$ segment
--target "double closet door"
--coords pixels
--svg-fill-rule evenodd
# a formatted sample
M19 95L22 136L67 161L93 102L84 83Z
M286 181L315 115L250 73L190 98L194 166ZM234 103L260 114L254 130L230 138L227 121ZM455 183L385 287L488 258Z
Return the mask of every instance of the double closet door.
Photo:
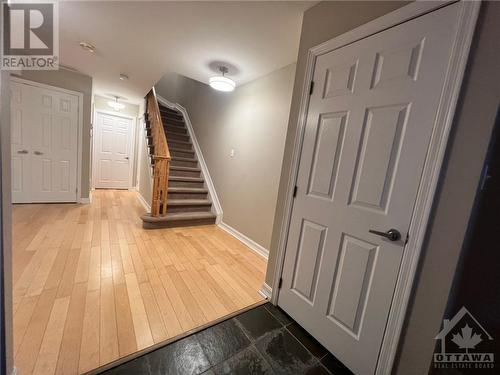
M17 81L11 81L11 149L12 171L12 203L71 202L76 202L77 198L78 123L79 103L77 96L61 91L40 87Z

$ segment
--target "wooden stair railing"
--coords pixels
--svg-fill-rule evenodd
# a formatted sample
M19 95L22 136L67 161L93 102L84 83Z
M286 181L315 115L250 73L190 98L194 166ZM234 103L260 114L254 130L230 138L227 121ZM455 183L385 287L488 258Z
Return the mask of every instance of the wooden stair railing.
M151 211L151 216L155 217L167 214L167 201L169 170L171 157L156 95L153 87L146 96L146 112L147 116L146 121L149 121L151 132L153 148L153 181Z

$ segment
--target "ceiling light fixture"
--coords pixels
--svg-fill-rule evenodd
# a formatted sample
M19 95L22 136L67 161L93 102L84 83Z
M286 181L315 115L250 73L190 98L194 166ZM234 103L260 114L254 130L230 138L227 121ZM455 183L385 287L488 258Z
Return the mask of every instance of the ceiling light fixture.
M231 79L224 76L228 71L228 68L224 66L220 66L219 68L220 72L221 70L222 76L215 76L210 78L209 81L209 85L214 89L219 91L230 92L234 90L236 85L234 81Z
M83 41L82 40L79 44L81 48L88 52L93 53L95 52L96 48L95 46L90 43Z
M129 79L129 76L123 73L122 72L119 76L119 79L123 81L125 81Z
M115 96L115 101L111 101L111 100L106 103L116 111L118 111L121 109L125 108L125 106L123 103L119 103L118 100L119 97L117 96Z

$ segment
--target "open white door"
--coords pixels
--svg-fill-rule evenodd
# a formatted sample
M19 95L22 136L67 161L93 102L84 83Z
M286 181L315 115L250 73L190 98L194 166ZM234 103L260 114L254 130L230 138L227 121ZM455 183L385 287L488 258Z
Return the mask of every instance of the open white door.
M94 140L95 144L94 153L94 175L96 188L106 188L127 189L131 187L132 171L132 154L134 127L132 118L128 117L101 112L97 112L96 117L96 126L94 134Z
M316 60L314 75L315 89L310 100L297 180L298 191L293 206L278 304L356 374L371 374L375 371L417 193L458 25L459 5L453 4L320 56Z

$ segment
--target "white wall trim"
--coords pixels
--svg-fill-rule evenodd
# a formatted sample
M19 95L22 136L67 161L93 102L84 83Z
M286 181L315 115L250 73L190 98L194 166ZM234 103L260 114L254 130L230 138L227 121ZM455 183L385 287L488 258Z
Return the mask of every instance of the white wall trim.
M147 134L146 127L146 123L143 117L138 117L138 142L136 170L136 175L137 179L135 189L144 201L143 206L146 208L147 212L151 212L151 205L145 199L140 192L139 186L141 185L141 180L142 170L145 166L147 169L147 174L152 186L153 174L152 169L151 160L149 156L149 149L146 138ZM141 165L139 162L141 159L143 151L145 154L146 152L147 166Z
M263 297L269 300L271 298L272 294L272 289L268 284L264 282L259 292Z
M145 199L139 191L140 190L134 189L130 189L133 190L134 190L139 201L142 205L145 208L146 212L151 212L151 206Z
M132 116L113 111L106 110L102 109L94 109L93 129L93 135L98 134L99 128L97 117L101 114L117 117L125 118L131 120L132 128L130 131L130 136L129 145L130 149L129 164L128 188L134 187L133 177L134 173L135 155L135 151L137 128L136 130L137 122L137 117ZM96 187L97 166L96 149L96 137L92 136L92 167L91 169L92 173L91 179L92 183L92 188L95 189Z
M88 198L82 198L81 194L82 192L82 174L83 170L82 168L83 146L82 144L83 140L83 93L81 92L66 89L59 87L41 83L18 77L12 76L10 78L11 81L19 83L37 87L61 92L67 94L76 96L78 99L78 118L77 153L77 174L76 172L77 179L76 183L77 185L76 202L79 203ZM90 185L89 187L89 198L90 196Z
M269 250L260 245L256 242L240 232L227 224L221 221L218 225L219 227L243 243L256 253L261 256L267 260L269 255Z
M93 189L92 188L89 192L89 196L88 198L84 198L80 197L78 201L78 203L85 204L90 204L92 201L92 193Z
M189 133L190 135L194 150L197 156L200 167L206 184L209 191L215 213L217 217L216 220L216 224L222 224L223 211L215 187L204 158L203 154L196 137L193 127L186 109L178 103L173 103L158 95L157 96L158 101L169 108L177 110L182 113Z
M413 285L439 177L460 90L480 6L480 1L460 1L460 17L458 23L458 29L450 59L449 65L424 168L409 231L409 241L405 249L377 365L376 374L387 374L391 373ZM318 56L359 40L447 5L447 3L417 1L312 48L308 52L301 97L290 172L288 179L284 211L277 252L277 258L274 270L272 288L276 292L272 294L271 302L277 305L279 296L278 284L282 274L293 203L293 188L296 184L299 163L309 102L309 86L312 79L315 63Z

